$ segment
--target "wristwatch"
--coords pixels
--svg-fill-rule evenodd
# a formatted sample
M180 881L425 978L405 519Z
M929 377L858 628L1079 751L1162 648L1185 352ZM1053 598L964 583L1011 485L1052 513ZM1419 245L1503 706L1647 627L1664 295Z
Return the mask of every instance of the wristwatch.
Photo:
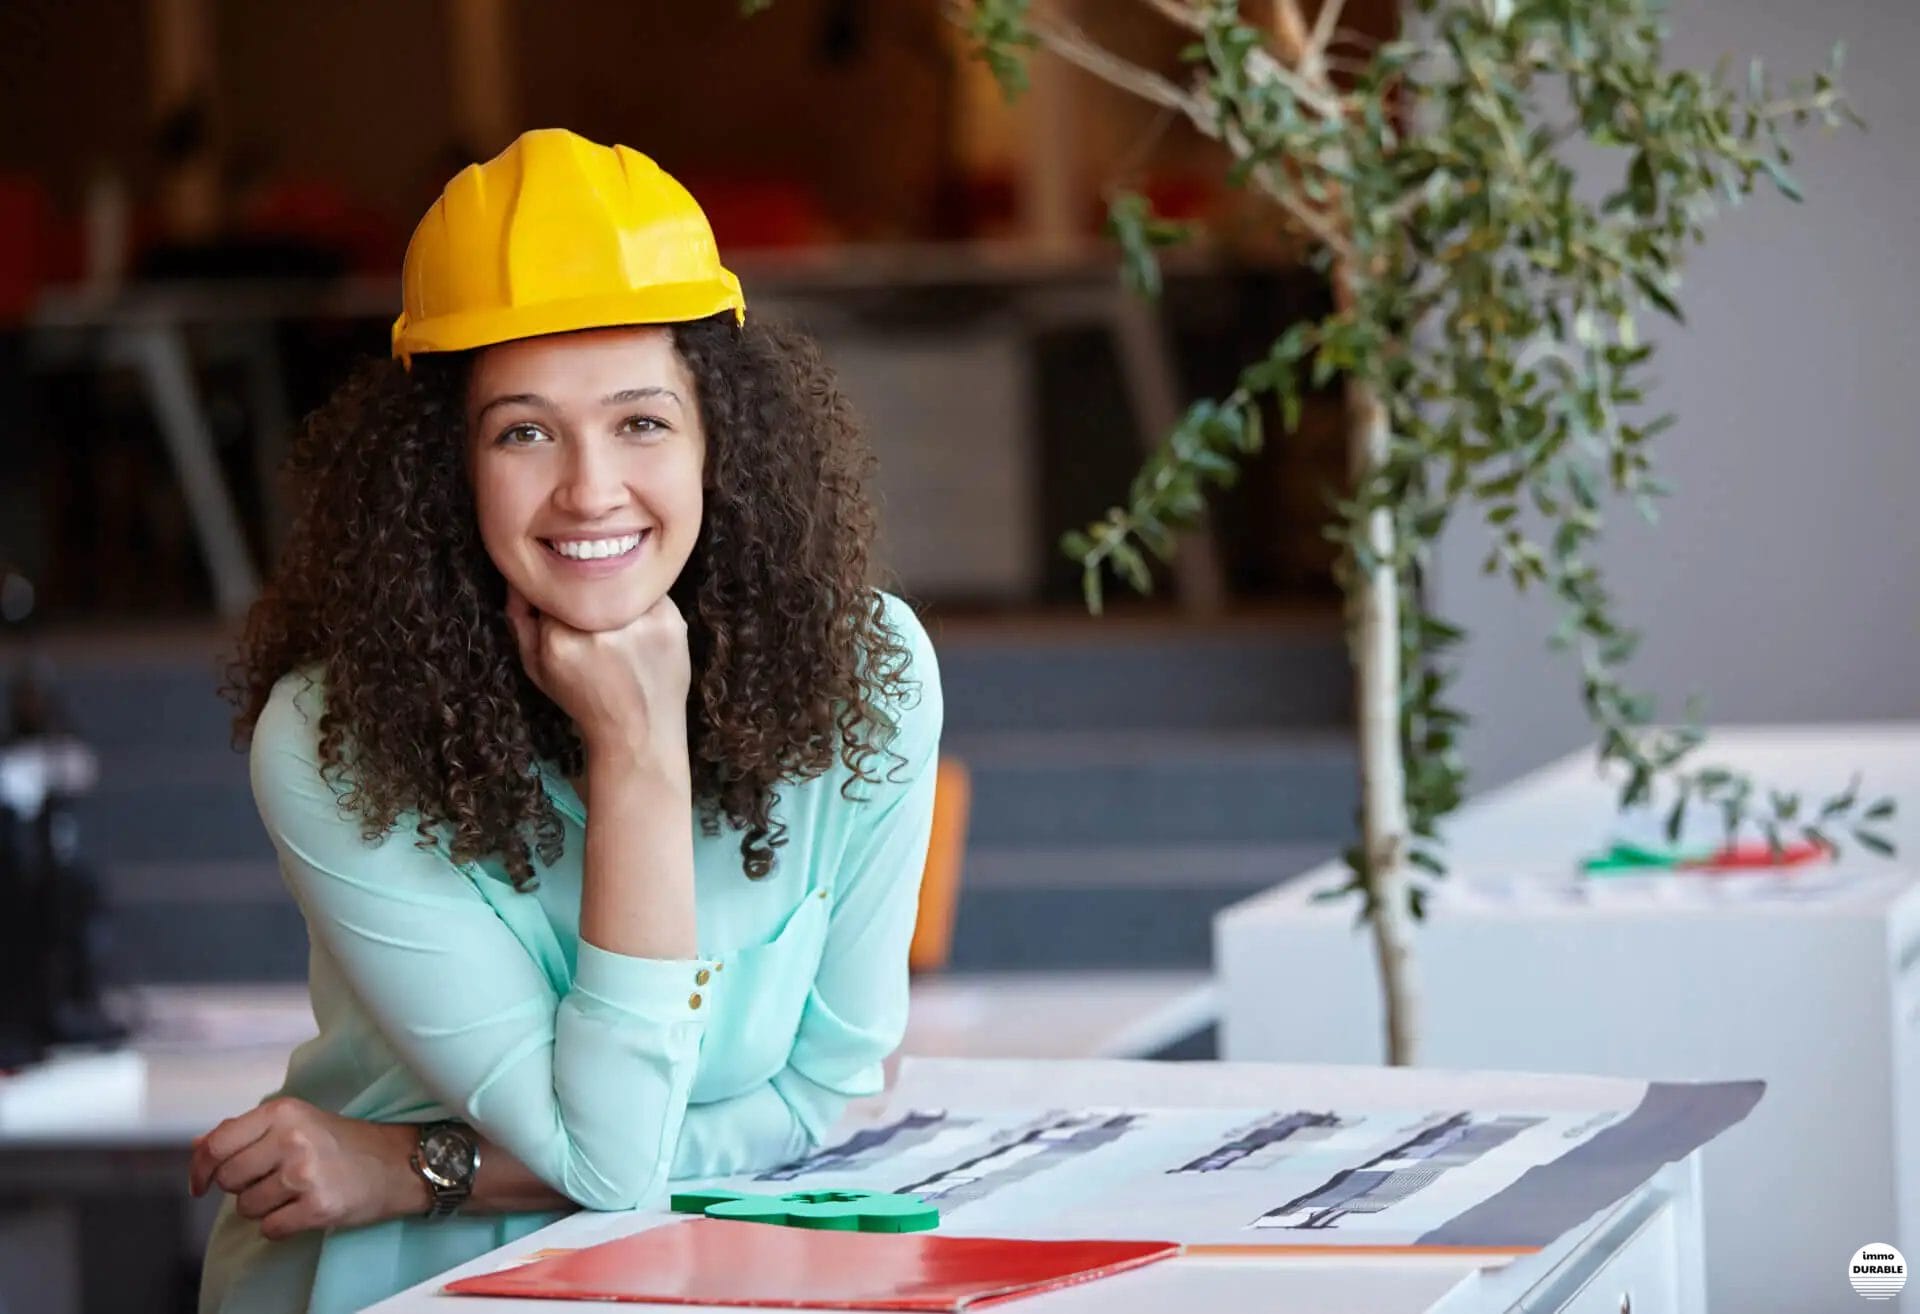
M457 1120L441 1120L420 1126L415 1152L410 1157L410 1166L426 1183L433 1197L425 1218L444 1219L454 1213L470 1197L480 1161L478 1138L472 1128Z

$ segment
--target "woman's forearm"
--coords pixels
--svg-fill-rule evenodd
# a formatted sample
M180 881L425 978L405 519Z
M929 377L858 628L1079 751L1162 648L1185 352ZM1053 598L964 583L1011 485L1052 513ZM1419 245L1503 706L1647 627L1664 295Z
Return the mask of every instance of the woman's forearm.
M539 1212L579 1209L579 1204L549 1186L503 1148L482 1137L480 1144L480 1167L475 1176L473 1191L462 1211L472 1213Z
M580 936L602 950L638 958L689 959L698 956L693 853L693 814L690 779L685 763L662 763L638 754L616 749L589 753L587 815L580 922Z
M642 958L683 959L697 956L691 791L688 775L680 764L660 764L617 751L590 754L586 784L587 816L580 926L582 938L609 952ZM482 1137L479 1169L463 1212L493 1213L578 1209L578 1203L555 1190L502 1147Z
M577 1210L577 1203L551 1188L505 1149L488 1140L480 1138L480 1167L475 1175L472 1192L459 1212L465 1214L483 1214ZM390 1183L384 1216L389 1218L424 1217L433 1201L425 1181L411 1166L420 1127L414 1123L379 1124L389 1139L388 1157L395 1171L386 1175Z

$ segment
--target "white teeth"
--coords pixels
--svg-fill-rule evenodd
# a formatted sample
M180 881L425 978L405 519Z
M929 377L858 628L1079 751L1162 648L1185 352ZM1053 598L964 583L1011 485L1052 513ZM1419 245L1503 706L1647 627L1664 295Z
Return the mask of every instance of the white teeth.
M636 534L611 539L580 541L555 541L550 544L560 554L573 559L588 560L622 555L639 546L642 535Z

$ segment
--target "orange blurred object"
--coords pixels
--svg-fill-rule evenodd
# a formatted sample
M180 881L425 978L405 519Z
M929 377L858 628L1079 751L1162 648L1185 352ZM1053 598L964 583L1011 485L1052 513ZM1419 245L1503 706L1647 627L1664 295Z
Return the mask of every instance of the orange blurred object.
M949 960L969 819L971 791L970 769L958 758L942 756L938 761L931 835L920 891L916 928L909 950L910 971L925 972L944 970Z

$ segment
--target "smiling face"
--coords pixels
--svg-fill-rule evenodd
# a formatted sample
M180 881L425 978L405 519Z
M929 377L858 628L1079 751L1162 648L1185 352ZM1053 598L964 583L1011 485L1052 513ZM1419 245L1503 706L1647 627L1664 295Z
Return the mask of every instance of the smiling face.
M664 327L623 327L522 339L480 351L469 376L466 410L469 462L479 528L487 552L504 577L537 609L578 630L612 630L632 622L666 593L691 556L701 525L704 436L692 377Z

